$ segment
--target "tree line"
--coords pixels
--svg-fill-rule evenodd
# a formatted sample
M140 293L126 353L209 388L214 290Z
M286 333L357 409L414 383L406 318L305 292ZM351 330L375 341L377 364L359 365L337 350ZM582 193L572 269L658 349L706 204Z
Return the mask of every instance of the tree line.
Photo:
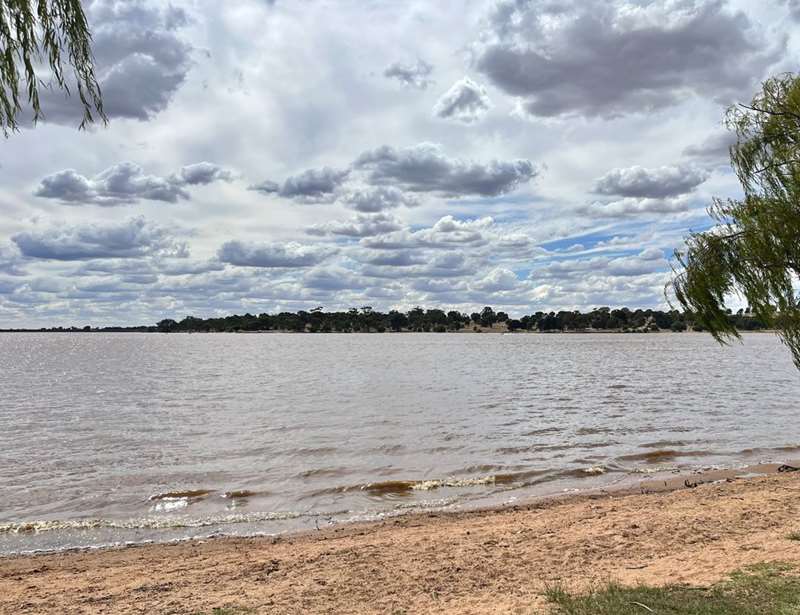
M0 331L55 332L241 332L276 331L323 333L379 332L426 332L483 331L587 332L596 331L616 332L703 331L703 327L691 312L600 307L585 313L578 311L538 312L512 319L505 311L496 311L490 306L469 314L451 310L414 308L406 312L394 310L384 313L365 306L344 311L326 312L320 307L307 311L234 315L204 319L188 315L180 321L167 318L154 325L93 327L88 325L83 326L18 329L0 329ZM732 327L739 331L753 331L767 329L766 325L747 309L741 309L734 313L729 310L727 316Z
M503 331L576 332L601 331L640 332L704 330L698 320L689 312L600 307L585 313L579 311L537 312L517 318L510 318L506 312L487 306L480 311L468 314L452 310L414 308L406 312L394 310L384 313L365 306L344 311L326 312L320 307L307 311L235 315L206 319L188 316L181 320L165 319L145 330L163 332L237 332L282 331L322 333L377 332L431 332L499 330ZM745 309L727 313L732 326L739 330L749 331L766 329L765 324Z

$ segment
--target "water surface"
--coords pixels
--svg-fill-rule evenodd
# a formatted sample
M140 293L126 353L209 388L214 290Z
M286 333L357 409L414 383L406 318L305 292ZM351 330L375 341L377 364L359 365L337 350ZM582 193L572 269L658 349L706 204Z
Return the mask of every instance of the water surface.
M800 457L800 427L796 418L800 380L783 345L771 334L745 334L744 343L721 348L705 334L587 335L405 334L29 334L0 334L0 553L150 540L169 540L201 535L270 533L401 513L425 507L469 507L582 488L601 486L653 471L783 461Z

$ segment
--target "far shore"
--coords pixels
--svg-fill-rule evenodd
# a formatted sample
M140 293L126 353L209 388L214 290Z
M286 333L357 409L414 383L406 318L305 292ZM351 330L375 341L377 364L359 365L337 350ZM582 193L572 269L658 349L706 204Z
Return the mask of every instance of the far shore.
M480 327L476 329L468 329L452 330L437 332L423 332L407 330L399 331L344 332L338 331L315 332L309 331L297 331L286 329L275 329L259 331L205 331L201 330L193 331L179 331L167 332L172 335L232 333L241 334L299 334L328 335L351 335L355 333L373 335L381 333L394 335L399 334L433 333L438 334L462 334L485 333L517 335L582 335L593 334L616 335L641 335L664 334L676 335L687 334L700 334L709 335L708 332L691 330L678 332L665 329L654 331L640 331L613 329L561 330L536 331L532 330L520 330L510 331L504 328L496 327ZM78 328L48 329L0 329L0 333L168 333L160 331L139 329L140 328L109 328L85 330ZM740 330L739 334L748 334L777 333L776 329Z
M745 566L774 561L800 566L800 547L791 537L800 535L797 503L800 497L800 474L795 467L770 464L737 471L724 470L647 480L626 491L599 491L536 500L523 505L475 511L419 513L377 522L337 526L303 534L256 538L222 538L94 551L83 551L0 558L0 613L210 613L221 607L239 613L550 613L543 591L555 585L581 591L610 580L657 585L680 583L702 588Z

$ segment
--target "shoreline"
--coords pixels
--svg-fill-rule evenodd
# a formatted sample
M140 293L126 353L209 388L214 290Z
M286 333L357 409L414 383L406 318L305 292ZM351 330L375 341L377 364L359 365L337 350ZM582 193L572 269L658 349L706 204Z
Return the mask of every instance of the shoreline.
M733 470L720 470L643 480L632 487L544 497L524 503L465 511L419 512L383 520L348 524L272 537L238 538L226 537L95 550L80 550L0 557L0 612L210 612L212 608L229 606L255 608L257 612L462 612L508 612L516 608L543 608L541 592L546 583L558 582L580 589L599 579L662 584L676 582L709 583L748 563L778 560L800 562L800 549L784 536L799 529L795 503L800 492L800 472L778 472L778 463Z
M510 331L506 329L494 328L484 328L477 330L465 328L457 330L450 330L441 332L404 330L400 331L361 331L355 332L333 331L295 331L286 329L255 331L175 331L167 332L130 329L97 329L89 331L76 330L6 329L0 329L0 334L14 333L19 334L43 333L52 334L116 334L120 333L139 334L197 335L208 334L230 334L257 335L274 334L323 335L374 335L389 334L393 335L404 334L476 334L480 333L518 335L592 335L596 334L609 335L644 335L663 334L678 335L682 334L711 335L706 331L673 331L666 329L660 329L656 331L617 330L613 329L578 330L547 330L543 331L525 330ZM739 335L778 333L776 329L766 329L752 330L738 330Z
M158 523L154 525L136 525L138 518L124 519L84 518L42 521L34 519L0 523L0 535L24 536L53 535L70 531L93 531L97 529L123 529L145 533L133 541L122 537L112 540L94 536L99 541L87 544L0 551L0 563L4 559L68 553L98 552L155 545L171 545L205 540L290 537L313 534L323 528L369 525L410 516L480 514L521 506L537 505L554 501L668 492L709 483L781 473L784 468L800 468L800 458L783 460L696 468L659 467L623 474L611 482L600 482L600 477L609 476L604 472L594 472L595 468L584 468L581 478L556 490L516 495L516 491L510 490L511 498L490 498L481 502L453 502L398 509L375 510L371 513L348 511L333 514L325 512L306 514L254 512L255 519L242 521L246 523L257 523L260 516L267 521L289 521L300 518L317 519L313 527L296 525L271 531L265 529L241 533L221 529L229 524L223 519L216 522L209 518L206 522L173 525ZM160 530L178 530L182 528L208 528L208 533L194 533L170 538L157 535ZM593 479L599 484L585 484ZM236 528L237 522L233 521L231 527Z

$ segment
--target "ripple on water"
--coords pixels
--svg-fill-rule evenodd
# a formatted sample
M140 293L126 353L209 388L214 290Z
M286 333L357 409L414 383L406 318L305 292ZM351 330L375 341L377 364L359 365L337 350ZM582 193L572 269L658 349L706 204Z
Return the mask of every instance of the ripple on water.
M617 459L623 461L644 461L648 463L655 463L674 460L680 457L703 457L716 455L714 451L698 450L689 450L689 451L670 449L665 449L639 453L631 454L619 456Z

